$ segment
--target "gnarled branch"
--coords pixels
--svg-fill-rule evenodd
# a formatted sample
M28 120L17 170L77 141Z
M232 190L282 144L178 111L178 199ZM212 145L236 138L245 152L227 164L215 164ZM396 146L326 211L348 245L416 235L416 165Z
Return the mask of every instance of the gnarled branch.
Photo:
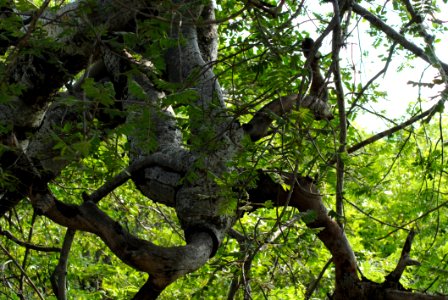
M129 265L138 270L149 274L152 288L161 291L176 279L197 269L207 262L214 248L214 242L212 236L206 232L196 232L188 237L187 246L167 247L157 246L151 242L137 238L125 230L120 224L109 217L92 202L88 201L79 206L64 204L57 199L48 191L43 193L36 193L30 196L32 203L36 210L55 222L70 229L90 232L100 237L116 256Z

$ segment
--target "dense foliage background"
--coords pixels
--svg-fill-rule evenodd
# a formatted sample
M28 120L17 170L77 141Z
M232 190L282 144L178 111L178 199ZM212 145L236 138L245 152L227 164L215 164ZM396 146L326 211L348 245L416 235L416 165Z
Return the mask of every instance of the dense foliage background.
M446 142L447 123L444 103L448 96L448 78L443 63L448 45L448 4L444 1L356 1L414 45L423 50L427 62L378 27L367 21L355 10L349 12L341 22L345 39L340 51L340 71L347 129L342 157L344 164L343 190L339 190L335 154L340 152L341 104L332 71L334 54L331 35L324 31L334 16L332 3L325 1L226 1L217 2L216 13L219 41L217 60L212 62L215 74L221 85L230 115L242 124L249 122L255 113L272 100L281 96L306 92L310 81L300 44L305 37L316 39L326 35L320 48L322 74L329 79L329 102L335 117L331 120L316 120L310 110L297 107L284 118L276 116L268 136L256 142L244 139L243 150L228 164L231 171L216 179L221 186L234 188L227 196L238 199L236 188L252 187L256 169L267 170L289 190L288 183L276 177L276 171L293 172L313 178L332 217L342 224L357 260L360 274L371 281L380 282L395 268L410 229L416 232L410 257L421 264L407 267L400 281L404 288L434 294L448 294L448 242ZM315 234L320 229L310 229L305 224L314 214L287 207L274 207L273 202L266 202L263 207L253 212L250 203L241 205L244 213L224 240L215 257L198 270L174 282L161 294L160 299L323 299L334 290L335 275L330 253ZM65 203L82 204L83 193L91 193L128 166L131 156L129 135L143 137L147 143L139 146L148 151L156 148L150 118L150 109L142 110L132 121L108 127L104 115L113 123L131 112L132 108L121 109L114 106L115 90L110 82L93 81L81 70L53 95L52 101L79 114L85 113L85 98L96 107L89 122L67 120L59 124L51 134L54 145L48 152L55 163L71 161L49 185L54 195ZM26 197L0 219L0 299L56 299L49 279L57 264L67 229L36 213ZM191 131L190 116L202 113L192 103L196 94L189 88L172 84L161 76L165 70L165 50L176 45L166 34L170 21L143 11L136 20L135 30L110 32L95 23L87 32L110 49L127 48L131 58L137 61L143 57L152 63L151 70L156 86L166 92L162 106L173 105L185 147L220 147ZM147 276L120 261L99 238L90 233L76 232L68 259L67 290L70 299L127 299L132 297L146 281ZM46 23L43 11L55 11L68 4L63 1L14 1L14 12L2 9L0 29L0 76L6 78L10 67L26 45L26 51L45 60L52 60L50 54L66 47L63 40L48 35L58 24ZM99 202L99 207L132 234L162 246L184 245L184 234L173 208L147 199L130 181L115 190ZM0 87L0 103L13 106L13 97L21 94L24 86L2 80ZM18 183L6 164L0 168L0 194L14 190ZM82 79L81 99L64 94ZM142 94L141 87L129 82L129 92L138 98ZM390 128L394 129L363 145L362 141ZM409 4L421 19L417 23L407 8ZM176 6L161 0L160 5L175 10ZM338 192L342 200L342 210L336 206ZM7 153L9 148L4 141L0 153ZM10 128L3 122L0 131L6 133ZM80 10L89 10L90 1L86 1ZM3 0L0 7L7 7L10 1Z

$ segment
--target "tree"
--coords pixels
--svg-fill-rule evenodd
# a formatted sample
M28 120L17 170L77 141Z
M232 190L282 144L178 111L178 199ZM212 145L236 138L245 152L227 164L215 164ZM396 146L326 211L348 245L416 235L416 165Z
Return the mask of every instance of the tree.
M380 5L371 1L323 1L311 11L304 1L224 1L217 6L211 1L133 1L126 3L114 0L51 3L45 0L36 7L27 2L5 0L1 2L1 128L1 192L2 238L4 294L25 298L55 294L58 299L67 299L67 286L77 295L116 298L131 297L132 288L120 294L120 274L138 278L136 271L149 274L144 284L137 278L131 284L141 284L134 299L155 299L179 279L195 271L204 283L191 288L194 278L185 282L183 294L235 297L323 297L327 293L334 299L447 299L447 244L443 236L447 229L446 206L443 106L446 99L448 66L437 57L435 47L448 28L436 16L443 3L404 0ZM439 73L432 83L416 82L419 88L443 86L433 106L425 111L418 104L408 108L408 119L391 121L389 129L369 137L357 127L357 114L370 103L383 101L384 95L376 81L399 54L409 60L424 60ZM357 83L356 68L341 63L357 28L383 60L384 68L367 82ZM80 253L99 266L86 278L83 274L88 267L75 259L68 268L69 254ZM316 32L303 31L301 24L312 14L316 25ZM50 274L34 271L30 266L47 264L55 270ZM132 268L113 270L117 258ZM33 251L52 252L45 260ZM318 10L325 7L333 10L327 15ZM396 17L388 21L390 10L396 11ZM216 295L208 288L212 285L219 289Z

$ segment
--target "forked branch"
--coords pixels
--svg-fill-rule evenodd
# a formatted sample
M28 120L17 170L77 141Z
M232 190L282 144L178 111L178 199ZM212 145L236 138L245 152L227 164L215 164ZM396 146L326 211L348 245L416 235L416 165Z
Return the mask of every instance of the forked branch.
M416 234L415 230L412 228L408 235L405 243L402 250L400 258L395 269L391 273L386 276L386 279L383 285L389 287L396 287L402 289L404 288L399 282L400 279L406 267L413 265L420 265L419 262L410 258L410 253L413 240Z

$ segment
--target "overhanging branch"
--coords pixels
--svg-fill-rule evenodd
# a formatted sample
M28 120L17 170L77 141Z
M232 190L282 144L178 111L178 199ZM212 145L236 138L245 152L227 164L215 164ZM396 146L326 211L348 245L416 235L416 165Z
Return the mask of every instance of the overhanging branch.
M47 30L48 36L53 39L55 43L62 43L65 47L59 47L57 52L50 47L46 49L40 49L39 53L33 54L32 49L25 45L17 48L8 58L10 62L3 80L12 84L20 84L22 92L15 102L0 106L0 117L10 115L14 117L9 120L16 126L38 126L38 124L30 124L30 120L35 120L35 113L40 112L50 100L49 96L61 87L72 77L86 67L91 57L97 55L95 47L96 43L95 34L91 29L97 24L101 24L102 30L109 31L119 30L125 27L135 16L135 12L142 8L146 8L151 5L148 1L136 0L127 3L132 9L124 9L121 0L104 0L106 1L89 2L89 8L79 5L80 1L68 4L60 9L55 13L43 13L43 28Z
M17 238L10 232L6 230L2 230L0 227L0 235L4 236L15 243L26 248L27 249L29 249L42 252L59 252L61 249L57 247L49 247L36 245L26 242L22 241Z
M318 191L309 178L298 177L288 205L296 208L302 212L313 211L316 215L315 219L306 225L311 228L323 228L317 235L333 256L333 261L336 268L336 280L341 283L345 282L344 278L349 277L354 280L358 281L355 256L343 231L337 223L329 217ZM269 176L260 171L256 189L248 190L250 202L254 204L261 204L268 200L272 200L274 204L280 206L285 205L288 199L289 191L285 191L283 187L278 183L274 182ZM293 175L285 174L287 178Z

